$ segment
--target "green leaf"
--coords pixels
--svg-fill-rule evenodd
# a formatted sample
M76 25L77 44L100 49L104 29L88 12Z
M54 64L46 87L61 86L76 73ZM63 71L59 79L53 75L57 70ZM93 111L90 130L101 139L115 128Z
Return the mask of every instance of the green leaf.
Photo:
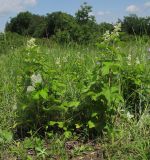
M63 112L67 112L68 109L62 105L60 106L51 106L48 108L43 107L43 110L46 112L56 111Z
M98 114L99 113L96 112L92 113L91 118L92 116L92 118L97 116Z
M13 137L13 136L12 132L11 132L7 130L0 130L0 143L10 143L12 141Z
M59 128L63 128L64 126L64 122L57 122Z
M39 94L40 96L39 92L36 92L33 96L34 101L35 100L39 100L40 97Z
M75 124L76 128L78 129L82 127L82 124Z
M68 107L78 107L80 103L79 101L71 101L73 102L69 102Z
M93 128L95 128L95 125L93 121L92 123L91 119L89 122L88 120L88 125L90 129Z
M65 138L70 138L72 135L73 134L69 131L65 131L64 134Z
M47 98L48 100L48 94L47 89L44 89L40 90L39 94L40 94L42 98L46 100Z
M50 121L49 124L50 126L54 126L57 122L54 121Z
M34 144L33 139L29 138L27 138L23 141L23 145L25 149L28 149L31 148L29 149L34 148Z
M64 128L64 122L62 122L50 121L49 124L51 126L55 126L53 125L57 124L59 128Z

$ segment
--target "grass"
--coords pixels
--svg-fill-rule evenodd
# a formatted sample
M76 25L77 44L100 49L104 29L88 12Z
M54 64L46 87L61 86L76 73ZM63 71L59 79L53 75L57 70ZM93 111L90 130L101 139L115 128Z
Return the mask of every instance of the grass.
M98 150L102 152L101 159L116 160L142 160L140 159L146 160L150 159L150 118L149 101L148 101L146 109L140 115L138 120L134 117L128 117L128 110L125 108L118 108L118 115L114 123L114 128L108 132L103 134L105 135L92 141L87 139L86 134L79 140L75 135L67 139L59 133L46 135L44 140L41 136L31 133L31 136L23 140L14 138L9 141L10 134L8 134L5 141L1 142L2 135L0 132L0 159L4 160L8 159L9 160L14 159L17 157L24 160L27 159L48 159L59 159L64 160L73 158L79 159L79 157L85 157L93 153L93 159ZM79 99L83 80L89 78L93 68L97 65L97 57L99 57L98 50L96 47L67 45L61 46L52 42L47 42L46 45L40 45L40 55L49 68L56 70L64 83L67 84L67 94L72 99ZM0 54L0 130L2 131L6 130L15 133L16 117L18 86L17 80L19 76L20 71L24 69L23 60L24 55L23 46L19 46L12 49L7 50L5 54ZM132 60L134 64L135 58L138 56L140 61L145 67L145 77L150 77L150 66L148 65L147 50L149 42L146 43L142 38L136 41L126 42L121 47L122 52L132 55ZM78 81L74 80L71 74L74 74ZM66 144L70 144L71 148L67 148ZM84 143L84 139L86 139L86 143ZM71 143L75 141L75 145Z

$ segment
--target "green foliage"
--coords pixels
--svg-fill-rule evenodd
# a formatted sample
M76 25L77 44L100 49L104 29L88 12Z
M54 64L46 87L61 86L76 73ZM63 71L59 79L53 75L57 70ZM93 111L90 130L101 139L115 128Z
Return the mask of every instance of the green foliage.
M149 119L150 117L148 113L150 109L146 109L140 117L139 120L137 120L132 117L132 118L129 116L128 112L124 110L120 111L119 115L114 124L115 124L112 131L111 129L109 132L109 134L105 135L104 141L103 142L101 141L103 147L105 151L105 158L108 159L116 160L117 159L139 159L137 160L143 159L148 160L150 157L149 151L150 143L150 132L148 128L150 127ZM120 116L120 120L118 119Z
M89 142L89 138L95 138L103 133L103 137L100 137L101 143L104 150L104 158L109 159L149 159L149 103L150 84L149 59L149 41L144 37L136 37L136 41L128 39L125 43L120 41L120 25L116 25L113 30L105 32L104 36L100 37L96 47L72 45L70 42L68 45L59 45L48 40L32 39L26 43L27 39L15 34L9 34L3 35L4 45L7 54L0 55L0 79L0 127L1 125L0 138L1 142L0 147L0 159L47 159L56 158L68 159L72 156L79 155L91 150L84 144L80 141ZM66 145L71 140L79 140L79 144L67 152ZM86 37L78 36L83 34L77 24L79 33L74 33L74 38L80 41ZM62 38L61 33L64 35L63 42L68 33L66 30L58 32L58 37ZM85 32L88 31L88 25L82 25L83 29L85 26Z
M15 32L22 35L27 35L28 33L28 29L32 20L32 14L29 12L22 12L18 14L17 17L12 18L9 24L8 22L6 26L6 31L10 31Z
M92 7L88 5L87 4L85 1L83 5L81 5L81 9L78 10L75 15L76 15L76 19L79 24L86 24L90 22L95 22L95 17L89 14L93 13L92 12Z
M64 43L73 42L83 44L95 44L95 42L99 36L100 35L104 33L104 30L108 29L112 29L110 24L106 24L98 25L96 22L95 17L91 15L92 11L92 7L84 3L81 7L76 13L75 16L62 12L57 12L49 13L45 16L36 15L29 12L23 12L19 13L16 17L12 18L9 23L6 24L5 32L14 32L23 35L41 38L51 38L57 42Z
M93 72L93 81L88 84L90 85L82 87L86 89L81 90L81 97L80 101L72 99L66 98L66 89L67 87L57 75L56 76L57 72L47 68L47 64L43 60L43 58L38 56L40 51L38 46L35 45L34 39L32 39L28 42L24 57L25 72L21 73L23 78L19 82L19 86L25 86L18 91L21 92L19 103L18 114L18 125L21 126L21 130L35 130L39 129L45 130L46 127L53 129L56 126L62 130L68 135L68 131L72 131L76 130L76 127L80 125L83 128L87 126L89 128L96 128L101 131L107 122L107 117L111 118L109 114L113 113L113 108L110 108L116 100L117 106L121 99L119 95L117 95L119 89L115 86L111 86L111 84L107 87L110 77L107 81L107 78L110 73L103 70L108 70L113 67L116 72L117 65L110 62L102 68L102 76L106 76L106 82L104 77L99 76L97 68ZM79 112L82 112L78 115L80 116L72 117L69 114L70 110L75 115ZM69 123L65 120L70 119ZM80 115L82 115L82 123ZM114 97L110 95L113 93ZM99 88L95 87L99 85ZM101 123L101 125L98 124Z
M150 34L150 30L149 23L150 17L139 17L136 15L128 15L130 16L125 16L122 22L122 27L123 31L129 34L136 35L148 35Z
M50 36L55 35L59 30L59 32L68 31L70 34L71 29L75 26L73 25L76 25L74 17L66 13L60 12L54 12L52 13L47 15L47 24L48 22L47 32L48 36Z
M5 130L0 130L0 147L2 144L6 144L11 142L13 138L13 134L9 131Z
M99 34L100 32L102 36L107 30L112 31L114 29L113 25L109 23L103 22L104 23L100 23L98 26Z
M57 69L52 69L44 59L44 58L40 53L40 49L35 43L34 39L29 40L26 48L24 51L24 70L21 71L22 80L18 81L18 85L21 86L19 92L19 97L17 114L18 116L17 123L19 128L18 129L24 132L31 130L40 130L41 132L57 131L64 132L65 137L70 137L75 132L81 133L85 129L91 137L103 132L103 130L113 126L114 119L117 114L118 109L124 105L128 108L131 113L136 114L140 114L148 104L147 95L149 93L147 81L144 76L144 66L138 62L134 62L134 70L132 64L130 67L130 61L125 54L121 52L119 46L121 42L119 38L121 25L117 24L112 32L107 31L97 45L99 49L99 57L97 58L96 65L90 73L88 78L83 79L83 83L80 84L80 91L78 97L71 97L67 92L68 85L60 75L61 69L61 64L60 59L56 60L58 67ZM73 69L74 71L65 76L73 78L73 82L81 82L77 77L77 72L80 72L80 64L77 63L77 66Z

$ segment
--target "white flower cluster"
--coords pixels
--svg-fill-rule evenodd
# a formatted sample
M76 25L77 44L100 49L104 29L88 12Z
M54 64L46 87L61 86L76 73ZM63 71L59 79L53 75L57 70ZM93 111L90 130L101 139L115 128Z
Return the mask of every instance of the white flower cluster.
M105 32L103 36L104 40L105 41L109 41L110 39L110 35L111 37L110 32L109 30Z
M34 74L31 76L31 80L32 86L34 86L35 88L36 84L41 83L42 83L42 78L41 74L37 73L39 74Z
M60 57L58 57L55 62L55 64L60 65L61 61Z
M35 90L36 85L42 83L43 79L42 81L42 77L40 73L36 74L34 74L30 77L31 79L31 86L28 86L27 88L27 92L31 92Z
M28 42L27 40L27 48L33 48L38 45L35 44L36 39L35 41L35 38L31 38Z
M136 64L140 64L140 61L138 57L137 57L135 62Z
M121 23L117 23L114 27L114 30L112 32L108 31L107 30L103 36L105 42L108 42L112 40L116 40L114 39L117 38L119 35L120 30L121 32Z
M121 23L117 23L114 27L114 32L118 32L121 31Z
M149 61L150 59L150 48L148 48L148 57L147 57Z
M132 55L130 53L127 58L127 62L129 66L130 65L132 64ZM140 64L140 61L138 57L136 57L135 62L135 64Z
M28 86L27 88L27 92L32 92L36 89L32 86Z
M130 53L127 58L127 61L128 65L131 65L132 57Z
M123 109L117 111L121 112L128 120L130 120L134 118L134 115L130 113L130 112Z
M127 115L127 119L130 120L135 117L133 116L135 115L132 115L128 110L126 117Z
M68 61L68 57L66 56L65 55L62 59L64 63L67 63Z

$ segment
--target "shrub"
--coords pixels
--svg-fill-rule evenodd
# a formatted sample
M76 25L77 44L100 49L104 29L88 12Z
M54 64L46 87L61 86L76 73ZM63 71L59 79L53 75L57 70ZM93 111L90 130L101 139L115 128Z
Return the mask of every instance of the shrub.
M33 38L28 42L27 47L24 52L24 69L21 76L23 78L19 82L20 89L19 92L20 95L18 100L18 127L26 132L30 130L39 130L43 132L46 131L62 131L67 137L74 133L82 133L86 131L87 135L94 136L101 133L105 130L108 130L113 127L113 123L118 114L118 110L125 105L133 115L134 114L141 113L148 103L145 97L149 92L147 80L144 76L144 66L137 61L134 64L134 69L132 64L131 66L130 59L123 53L122 53L119 47L120 43L121 43L119 37L121 27L120 23L113 28L115 29L111 32L107 31L102 38L100 43L97 44L100 50L99 57L97 60L97 64L92 73L89 73L89 77L85 78L81 86L80 85L81 91L77 98L73 98L67 94L67 85L60 76L61 69L60 59L57 60L58 68L56 69L49 68L48 64L44 60L39 48L35 43ZM80 65L69 75L74 81L78 83L80 80L76 77L80 69ZM132 111L136 109L136 113ZM141 110L141 105L144 108Z

